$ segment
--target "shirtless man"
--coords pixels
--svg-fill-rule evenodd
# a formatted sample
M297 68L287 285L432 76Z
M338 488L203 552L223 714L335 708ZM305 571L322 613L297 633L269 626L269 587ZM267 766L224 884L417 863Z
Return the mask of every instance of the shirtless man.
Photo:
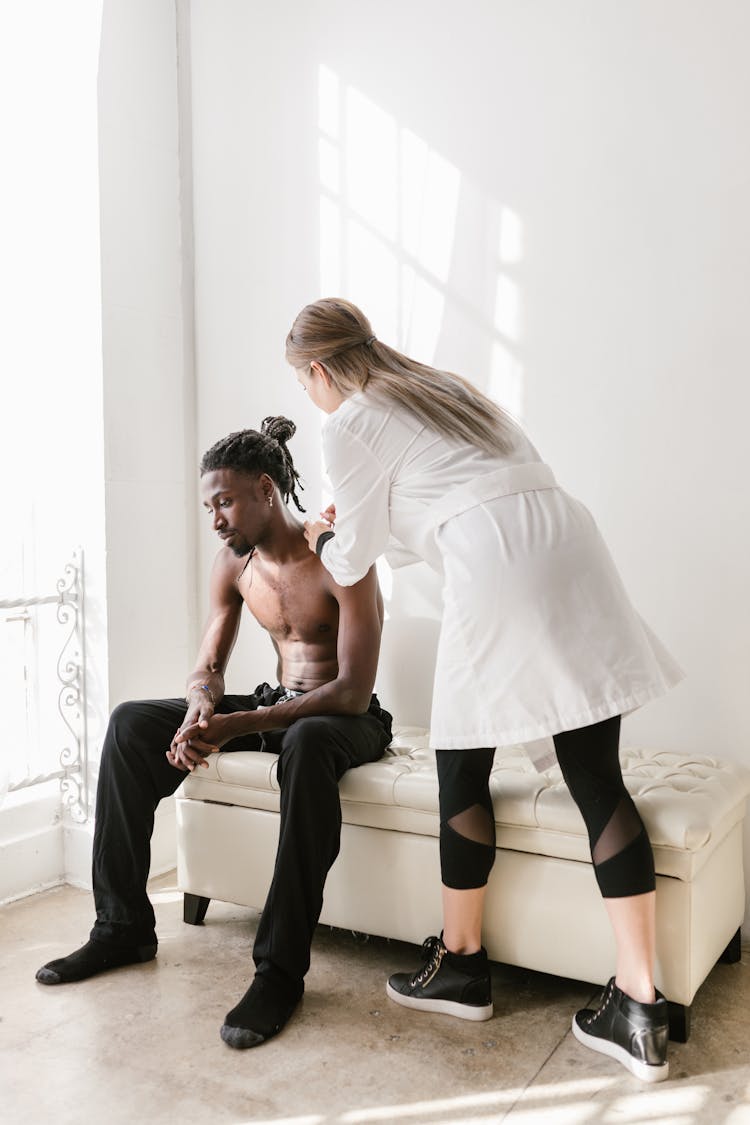
M345 770L380 758L389 742L391 718L372 697L382 624L382 603L374 570L353 587L339 587L307 546L303 526L285 505L290 494L301 511L295 490L298 477L285 444L296 428L286 418L265 419L261 432L243 430L213 445L201 462L202 501L222 542L211 576L209 617L194 672L188 678L186 698L123 703L113 711L104 743L98 785L93 861L93 881L97 918L88 943L67 957L51 961L37 972L37 980L47 985L74 982L118 966L151 960L156 954L155 916L146 892L154 814L159 799L175 792L186 772L206 765L208 755L221 749L279 752L280 834L274 875L258 927L254 949L255 977L240 1003L226 1016L220 1037L233 1048L257 1046L281 1030L301 998L327 873L338 853L341 822L338 783ZM271 637L277 656L278 688L263 682L248 696L225 695L223 675L238 632L243 602Z

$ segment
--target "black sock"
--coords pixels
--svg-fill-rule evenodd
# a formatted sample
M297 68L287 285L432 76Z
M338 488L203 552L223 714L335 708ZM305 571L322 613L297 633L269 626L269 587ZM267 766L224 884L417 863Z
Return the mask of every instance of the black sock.
M226 1015L221 1031L221 1039L230 1046L241 1049L258 1045L280 1032L292 1014L302 996L303 986L295 987L279 980L270 974L258 973L239 1004Z
M468 955L456 954L447 949L448 962L453 968L462 973L468 975L482 975L488 972L488 960L486 951L483 946L480 950Z
M157 945L118 947L90 940L87 944L68 956L51 961L38 970L36 980L44 984L58 984L79 981L108 970L130 964L152 960L156 956Z

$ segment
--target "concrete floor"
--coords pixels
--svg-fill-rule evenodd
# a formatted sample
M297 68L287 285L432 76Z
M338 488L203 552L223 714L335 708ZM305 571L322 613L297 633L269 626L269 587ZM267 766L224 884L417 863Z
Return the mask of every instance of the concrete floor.
M416 965L416 947L376 938L363 942L347 932L318 927L304 1002L280 1037L246 1053L231 1050L219 1040L219 1024L250 982L249 952L258 916L245 908L212 902L204 927L184 926L173 874L151 884L161 942L157 961L72 985L49 988L35 983L34 972L45 961L72 951L85 940L91 923L91 897L85 892L63 887L0 908L0 1121L5 1125L72 1125L176 1122L239 1125L457 1125L605 1123L677 1125L750 1125L750 976L747 950L740 965L717 965L695 1000L690 1043L670 1045L671 1078L667 1083L645 1088L616 1064L579 1046L570 1033L571 1014L599 992L589 985L499 965L494 967L495 1018L482 1024L409 1011L387 1001L383 986L388 973Z

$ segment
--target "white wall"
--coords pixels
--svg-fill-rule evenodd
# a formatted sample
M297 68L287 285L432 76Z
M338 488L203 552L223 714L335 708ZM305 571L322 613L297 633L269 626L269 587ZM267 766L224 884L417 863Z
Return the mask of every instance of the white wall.
M234 0L194 0L192 31L199 445L282 409L306 428L297 448L314 500L317 423L283 366L283 337L300 305L326 292L347 295L367 308L377 334L425 359L460 370L513 406L564 485L591 505L638 607L687 670L686 683L627 722L625 740L750 761L750 718L744 705L750 652L747 582L750 536L743 441L749 412L747 285L750 244L750 77L745 58L750 8L737 0L630 0L491 0L469 3L381 0L282 0L263 9Z
M193 167L195 235L196 365L198 377L197 437L199 454L234 429L258 428L264 416L282 414L297 422L299 429L289 449L307 487L301 503L316 513L320 490L319 416L298 387L284 360L284 341L293 313L317 288L317 197L315 177L315 122L314 71L301 25L306 18L304 5L264 5L260 19L256 4L192 4ZM276 659L269 641L249 619L244 626L226 679L229 690L246 691L275 675ZM202 566L200 587L204 606L208 572L219 544L205 519L200 528ZM291 11L300 27L289 28Z
M197 633L197 483L192 298L192 225L189 142L180 126L189 130L189 88L179 63L187 29L182 4L169 0L104 0L99 79L99 103L104 381L105 499L106 503L108 679L109 709L125 699L180 696L194 657ZM165 801L159 806L152 845L152 873L172 867L176 859L173 801Z
M183 318L183 284L192 287L192 277L183 277L183 230L180 211L177 42L176 8L172 2L144 0L104 0L99 89L106 510L110 708L124 699L180 695L194 654L195 580L194 518L197 490L197 467L194 460L192 365Z

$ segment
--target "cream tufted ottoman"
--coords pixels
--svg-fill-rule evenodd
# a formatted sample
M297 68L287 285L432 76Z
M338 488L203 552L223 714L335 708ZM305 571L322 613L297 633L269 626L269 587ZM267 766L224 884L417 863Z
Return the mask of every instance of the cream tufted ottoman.
M742 829L750 777L736 765L711 759L629 748L622 753L624 777L647 826L654 850L657 879L657 985L670 1001L672 1038L688 1038L690 1006L697 990L718 958L739 959L739 928L744 912ZM522 748L498 752L491 782L497 827L497 857L486 899L484 941L491 959L602 985L611 976L615 960L614 942L591 868L585 827L556 767L538 774ZM341 853L327 880L322 923L416 943L441 928L437 785L434 757L423 729L402 727L383 760L348 772L340 785L343 820ZM185 921L200 923L211 898L262 908L271 878L277 841L279 797L275 755L225 752L213 757L207 770L188 776L177 796L179 885L185 893Z

